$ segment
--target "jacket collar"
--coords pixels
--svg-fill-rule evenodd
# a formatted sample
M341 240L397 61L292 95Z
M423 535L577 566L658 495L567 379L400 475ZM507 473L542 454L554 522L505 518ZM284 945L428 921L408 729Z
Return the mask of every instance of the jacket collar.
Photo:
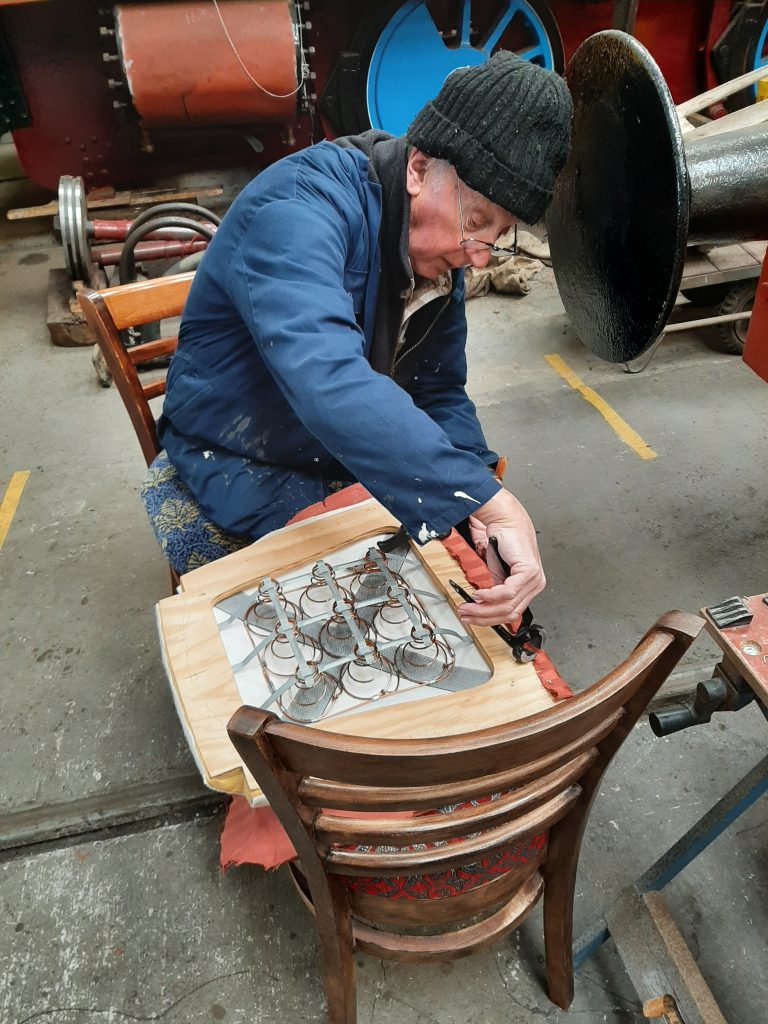
M381 268L372 341L368 357L373 369L387 375L391 374L401 328L406 299L413 287L413 275L408 252L410 198L405 185L408 147L405 137L394 137L382 131L372 130L357 136L338 138L335 143L343 148L353 148L362 151L369 159L368 178L381 187L382 209L378 240Z

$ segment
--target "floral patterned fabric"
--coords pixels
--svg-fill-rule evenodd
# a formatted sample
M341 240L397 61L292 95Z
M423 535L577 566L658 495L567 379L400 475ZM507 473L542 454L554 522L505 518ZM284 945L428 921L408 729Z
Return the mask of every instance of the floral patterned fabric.
M250 543L249 538L228 533L206 519L189 490L179 477L165 451L161 451L148 468L140 493L154 532L165 556L177 573L183 574L235 551Z
M537 857L546 846L548 833L544 832L527 838L516 845L502 850L475 862L432 874L392 877L344 877L349 889L373 896L408 900L431 899L455 896L486 884ZM496 793L491 796L447 806L426 814L449 813L459 809L474 807L498 799L501 794ZM405 849L422 850L450 845L462 840L455 839L415 845ZM376 853L395 852L399 848L380 846L376 847L358 846L349 849Z
M397 877L346 877L348 889L369 895L388 898L413 900L434 899L458 895L484 885L537 856L546 847L547 833L541 833L522 843L482 860L440 873Z

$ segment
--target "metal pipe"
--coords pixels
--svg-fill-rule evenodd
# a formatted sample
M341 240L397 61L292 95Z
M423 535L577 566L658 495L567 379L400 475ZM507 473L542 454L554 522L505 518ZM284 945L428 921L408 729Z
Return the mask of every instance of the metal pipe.
M135 222L126 220L122 221L97 221L89 223L89 234L94 242L125 241ZM164 228L153 232L144 238L156 240L161 239L186 240L201 240L204 236L189 229Z
M166 227L194 229L198 231L210 240L214 237L216 227L210 224L197 223L189 218L176 215L161 215L153 219L148 217L142 224L143 214L136 221L123 246L118 266L120 283L125 284L135 279L135 265L136 261L135 250L144 237L152 231Z
M207 240L203 239L196 241L169 241L144 242L137 244L133 255L136 262L140 262L170 258L177 258L204 251L208 244ZM98 266L103 267L119 265L123 249L123 245L112 245L98 248L93 250L93 257Z
M221 223L221 219L218 215L204 207L192 203L175 201L171 201L149 207L139 214L132 223L132 229L138 228L149 220L153 220L161 215L178 215L211 223L217 226Z
M752 314L750 311L731 314L726 314L689 321L675 323L667 325L664 329L664 334L678 332L705 326L750 319Z
M766 154L768 150L768 123L700 140L692 140L684 146L690 185L691 208L689 225L688 244L731 242L768 238L768 173L766 169Z

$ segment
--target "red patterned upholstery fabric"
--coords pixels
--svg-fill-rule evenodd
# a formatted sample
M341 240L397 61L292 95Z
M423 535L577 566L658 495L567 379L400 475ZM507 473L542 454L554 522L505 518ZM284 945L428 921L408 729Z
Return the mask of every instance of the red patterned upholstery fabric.
M547 833L540 833L523 843L475 863L448 870L439 874L417 875L405 877L347 877L346 882L350 891L360 891L368 895L410 900L433 899L455 896L483 885L533 859L546 847Z
M345 879L350 890L363 892L368 895L401 899L431 899L457 895L485 884L536 857L546 846L547 832L533 836L515 846L474 863L465 865L436 874L404 877L349 877ZM482 805L497 799L500 794L490 796L425 812L428 816ZM439 841L406 848L422 850L450 845L461 839ZM394 848L380 846L375 848L376 852L386 852ZM358 846L351 849L370 851L372 847Z

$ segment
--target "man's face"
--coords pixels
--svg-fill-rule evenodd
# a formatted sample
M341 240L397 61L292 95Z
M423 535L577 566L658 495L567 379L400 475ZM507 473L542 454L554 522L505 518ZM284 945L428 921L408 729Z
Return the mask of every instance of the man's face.
M489 251L469 252L461 244L462 237L493 243L515 223L514 217L460 181L452 167L441 161L435 162L418 150L413 150L409 156L406 173L406 186L411 200L409 224L409 256L414 273L418 278L435 279L447 270L472 265L479 268L486 266L490 257ZM462 228L459 212L459 193L464 223Z

